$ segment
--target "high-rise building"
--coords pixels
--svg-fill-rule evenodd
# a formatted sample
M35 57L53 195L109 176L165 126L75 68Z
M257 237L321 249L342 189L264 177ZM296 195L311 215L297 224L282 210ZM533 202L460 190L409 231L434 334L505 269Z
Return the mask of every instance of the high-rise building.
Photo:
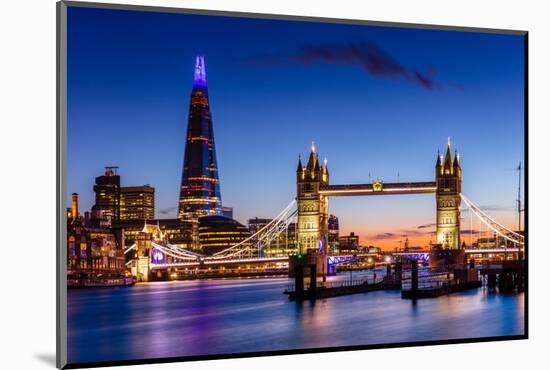
M118 167L110 167L105 167L105 174L95 178L95 184L93 189L95 193L95 204L92 208L92 212L95 218L103 220L120 220L120 177L117 172Z
M178 218L184 220L197 220L201 216L221 215L221 197L212 121L206 79L204 57L199 55L196 59L193 86L190 101L185 151L179 202Z
M120 220L150 220L154 219L155 211L155 189L147 184L143 186L139 186L121 187L120 192Z
M223 206L225 207L221 207L222 216L233 219L233 207L229 207Z
M339 222L338 218L334 215L330 214L328 221L328 240L330 251L331 252L336 254L339 250Z

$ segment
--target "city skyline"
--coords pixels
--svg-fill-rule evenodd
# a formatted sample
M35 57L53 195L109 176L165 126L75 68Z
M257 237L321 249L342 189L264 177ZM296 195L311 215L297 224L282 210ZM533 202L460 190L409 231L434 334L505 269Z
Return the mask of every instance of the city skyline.
M68 191L80 193L82 208L89 209L92 203L92 183L106 165L120 165L121 182L124 186L150 184L156 188L157 218L175 218L187 121L186 101L192 85L192 66L195 54L204 54L209 72L210 97L214 120L223 205L235 207L236 219L243 223L254 217L273 217L295 197L294 175L299 153L307 157L310 141L315 141L321 158L328 157L332 184L365 183L378 179L386 181L434 181L437 149L444 151L448 135L459 148L464 172L464 193L491 212L498 212L496 218L512 227L517 218L514 208L517 191L517 173L513 171L523 156L523 40L520 36L458 33L449 31L407 30L410 43L399 39L403 29L363 26L359 36L349 32L357 26L308 23L307 32L302 23L248 19L238 24L231 18L173 14L148 14L147 24L137 15L125 18L123 11L80 9L69 9L80 22L78 31L69 29L69 164ZM361 236L361 243L388 247L408 236L411 243L427 243L435 217L433 195L331 199L329 211L339 218L342 235L352 231ZM142 44L130 42L122 47L117 33L112 41L102 36L122 21L126 31L147 36ZM209 31L173 49L181 32L196 23ZM87 12L93 12L105 22L105 28L93 32L85 27ZM229 52L223 41L237 34L247 36ZM440 45L439 52L446 56L438 59L432 50L422 49L422 43ZM299 35L292 42L277 34L277 28ZM161 21L172 34L153 27ZM473 61L462 66L465 50ZM143 53L149 48L156 50L155 58ZM323 43L317 31L330 36ZM247 34L247 29L259 29L256 35ZM129 140L130 145L121 145L120 137ZM264 37L264 45L251 42ZM89 145L95 139L104 146ZM107 64L99 56L110 56ZM221 37L214 30L226 32Z

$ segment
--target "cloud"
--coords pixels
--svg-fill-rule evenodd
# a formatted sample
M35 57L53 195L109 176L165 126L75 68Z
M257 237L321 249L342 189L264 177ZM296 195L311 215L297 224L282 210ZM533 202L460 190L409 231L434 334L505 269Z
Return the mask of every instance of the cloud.
M399 234L389 233L390 232L386 233L376 234L372 239L379 240L393 239L400 236Z
M159 210L159 213L163 215L171 214L172 212L176 210L177 207L173 206L169 207Z
M405 66L399 62L385 50L375 44L368 42L362 42L328 46L317 46L307 45L303 47L296 52L288 55L268 55L256 57L251 60L254 64L266 65L273 64L284 64L297 63L306 65L321 62L337 65L356 67L360 68L371 76L376 77L407 80L425 89L431 90L442 87L442 84L435 80L436 68L431 68L427 71L421 71L418 69ZM462 89L461 85L455 84L448 85L457 89Z
M474 235L479 234L483 234L484 232L485 231L470 229L463 229L459 232L461 232L461 234Z
M400 230L399 233L395 233L389 232L376 234L370 238L368 239L381 240L386 240L399 238L416 237L430 235L431 233L432 232L427 232L415 230Z
M431 223L429 224L419 225L417 228L419 229L432 228L436 226L436 224L435 223Z

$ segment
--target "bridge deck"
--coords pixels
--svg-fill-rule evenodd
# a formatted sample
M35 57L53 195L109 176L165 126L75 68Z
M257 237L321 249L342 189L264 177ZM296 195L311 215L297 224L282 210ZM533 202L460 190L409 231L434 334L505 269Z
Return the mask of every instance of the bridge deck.
M416 194L431 193L436 193L436 182L405 182L403 183L383 183L381 186L377 184L358 184L336 185L325 185L320 187L319 193L323 195L336 196L378 195Z

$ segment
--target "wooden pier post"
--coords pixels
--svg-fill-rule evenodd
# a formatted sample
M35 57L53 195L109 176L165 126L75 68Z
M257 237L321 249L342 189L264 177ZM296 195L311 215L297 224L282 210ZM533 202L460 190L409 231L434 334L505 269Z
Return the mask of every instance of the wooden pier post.
M411 291L415 292L418 291L418 261L416 260L411 260Z
M314 298L317 288L317 268L316 264L313 264L309 266L310 270L310 292Z
M296 295L301 297L303 295L304 289L304 274L303 265L300 264L295 267L295 289Z

